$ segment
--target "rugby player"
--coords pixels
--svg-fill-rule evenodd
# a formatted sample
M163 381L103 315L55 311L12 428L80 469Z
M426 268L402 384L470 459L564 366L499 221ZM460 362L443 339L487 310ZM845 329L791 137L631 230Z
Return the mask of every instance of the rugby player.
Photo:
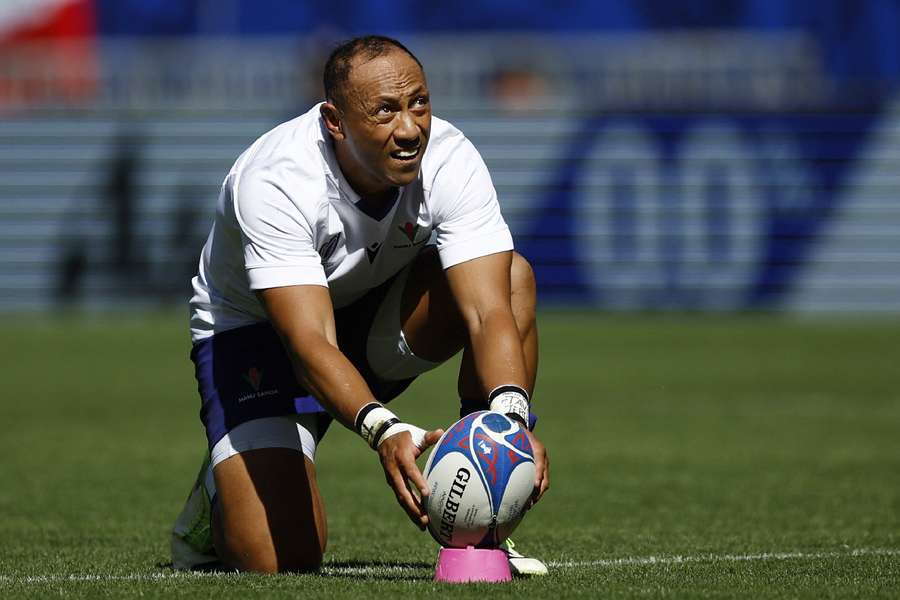
M384 406L420 375L463 350L458 380L461 414L491 408L533 426L530 404L538 361L534 278L529 264L515 251L488 172L477 150L458 129L432 115L425 75L418 59L398 41L376 35L350 40L334 50L324 69L325 102L264 134L238 158L222 185L213 228L202 252L191 304L192 353L210 453L171 535L173 566L191 569L212 561L237 570L271 572L317 570L326 547L326 519L314 462L316 447L332 419L358 432L378 454L389 486L413 523L424 531L428 518L412 487L423 497L430 491L414 460L440 437L442 430L427 431L401 420ZM532 499L535 503L549 487L549 463L544 445L529 432L537 466ZM506 547L514 573L546 573L543 564Z

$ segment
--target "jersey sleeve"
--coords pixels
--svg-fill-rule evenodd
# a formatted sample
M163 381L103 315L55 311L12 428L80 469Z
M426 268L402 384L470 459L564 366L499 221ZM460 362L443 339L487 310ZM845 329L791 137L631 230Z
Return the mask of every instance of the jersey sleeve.
M244 173L235 189L234 209L242 240L245 266L250 289L254 290L295 285L314 285L327 286L326 276L315 243L314 230L308 218L275 180L261 172Z
M442 265L444 269L463 262L484 256L513 249L513 241L509 229L502 216L496 193L487 168L479 153L467 138L458 145L436 174L432 188L431 197L435 220L436 243Z

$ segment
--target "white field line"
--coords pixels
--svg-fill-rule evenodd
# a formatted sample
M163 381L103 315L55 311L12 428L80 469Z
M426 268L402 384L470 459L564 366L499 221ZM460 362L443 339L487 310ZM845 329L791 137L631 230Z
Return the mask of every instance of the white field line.
M654 565L674 565L695 563L809 560L871 556L900 556L900 549L876 548L849 549L844 550L815 552L775 552L769 553L678 556L663 556L629 557L588 561L556 561L547 563L551 569L602 568L607 567ZM236 577L236 572L198 572L168 571L159 572L124 574L104 573L64 574L48 574L21 576L0 575L0 585L35 585L61 583L134 581L193 580ZM414 567L385 565L369 567L363 566L330 566L326 564L321 572L326 575L349 576L369 576L387 573L404 573L415 569Z
M589 561L558 561L548 563L548 567L561 569L570 568L603 567L655 565L674 565L692 563L736 562L804 560L810 560L849 557L872 556L900 556L900 549L863 548L838 551L808 552L781 552L775 553L739 554L679 556L662 556L632 557L613 559L604 559Z

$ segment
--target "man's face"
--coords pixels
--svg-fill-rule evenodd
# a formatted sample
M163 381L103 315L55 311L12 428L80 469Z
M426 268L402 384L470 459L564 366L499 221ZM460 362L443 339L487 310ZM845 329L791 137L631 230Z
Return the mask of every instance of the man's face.
M344 145L350 164L341 164L345 175L358 193L376 195L392 188L407 185L416 179L429 138L431 122L431 109L428 90L423 71L415 61L403 51L394 50L368 61L358 57L352 67L344 94L342 121L344 138L338 142Z

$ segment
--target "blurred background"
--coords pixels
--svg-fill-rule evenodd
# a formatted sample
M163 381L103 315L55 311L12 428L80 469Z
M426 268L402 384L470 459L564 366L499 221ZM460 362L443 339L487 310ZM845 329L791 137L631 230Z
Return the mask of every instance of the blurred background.
M436 114L452 121L474 141L489 166L519 248L535 265L543 303L621 310L900 312L900 3L890 0L661 2L641 0L511 2L347 0L1 0L0 5L0 311L184 305L221 182L235 157L259 135L321 99L321 64L337 40L371 32L396 36L418 55L426 67Z
M563 572L527 588L528 597L659 595L811 598L896 597L900 540L900 369L900 0L603 0L447 0L0 0L0 423L0 535L0 597L45 597L71 591L86 596L183 594L271 598L279 583L167 579L167 534L205 452L187 325L189 284L209 229L219 188L234 159L261 134L321 100L321 65L337 41L369 32L396 36L423 60L436 113L461 128L482 151L518 247L536 266L541 304L541 370L536 401L540 436L554 455L553 491L516 534L524 550L551 561L807 551L808 562L670 563ZM388 566L384 578L302 580L305 589L394 597L429 588L436 546L405 523L368 450L350 431L333 426L317 459L329 514L329 564ZM421 378L398 401L398 415L424 427L447 425L457 417L455 361Z

